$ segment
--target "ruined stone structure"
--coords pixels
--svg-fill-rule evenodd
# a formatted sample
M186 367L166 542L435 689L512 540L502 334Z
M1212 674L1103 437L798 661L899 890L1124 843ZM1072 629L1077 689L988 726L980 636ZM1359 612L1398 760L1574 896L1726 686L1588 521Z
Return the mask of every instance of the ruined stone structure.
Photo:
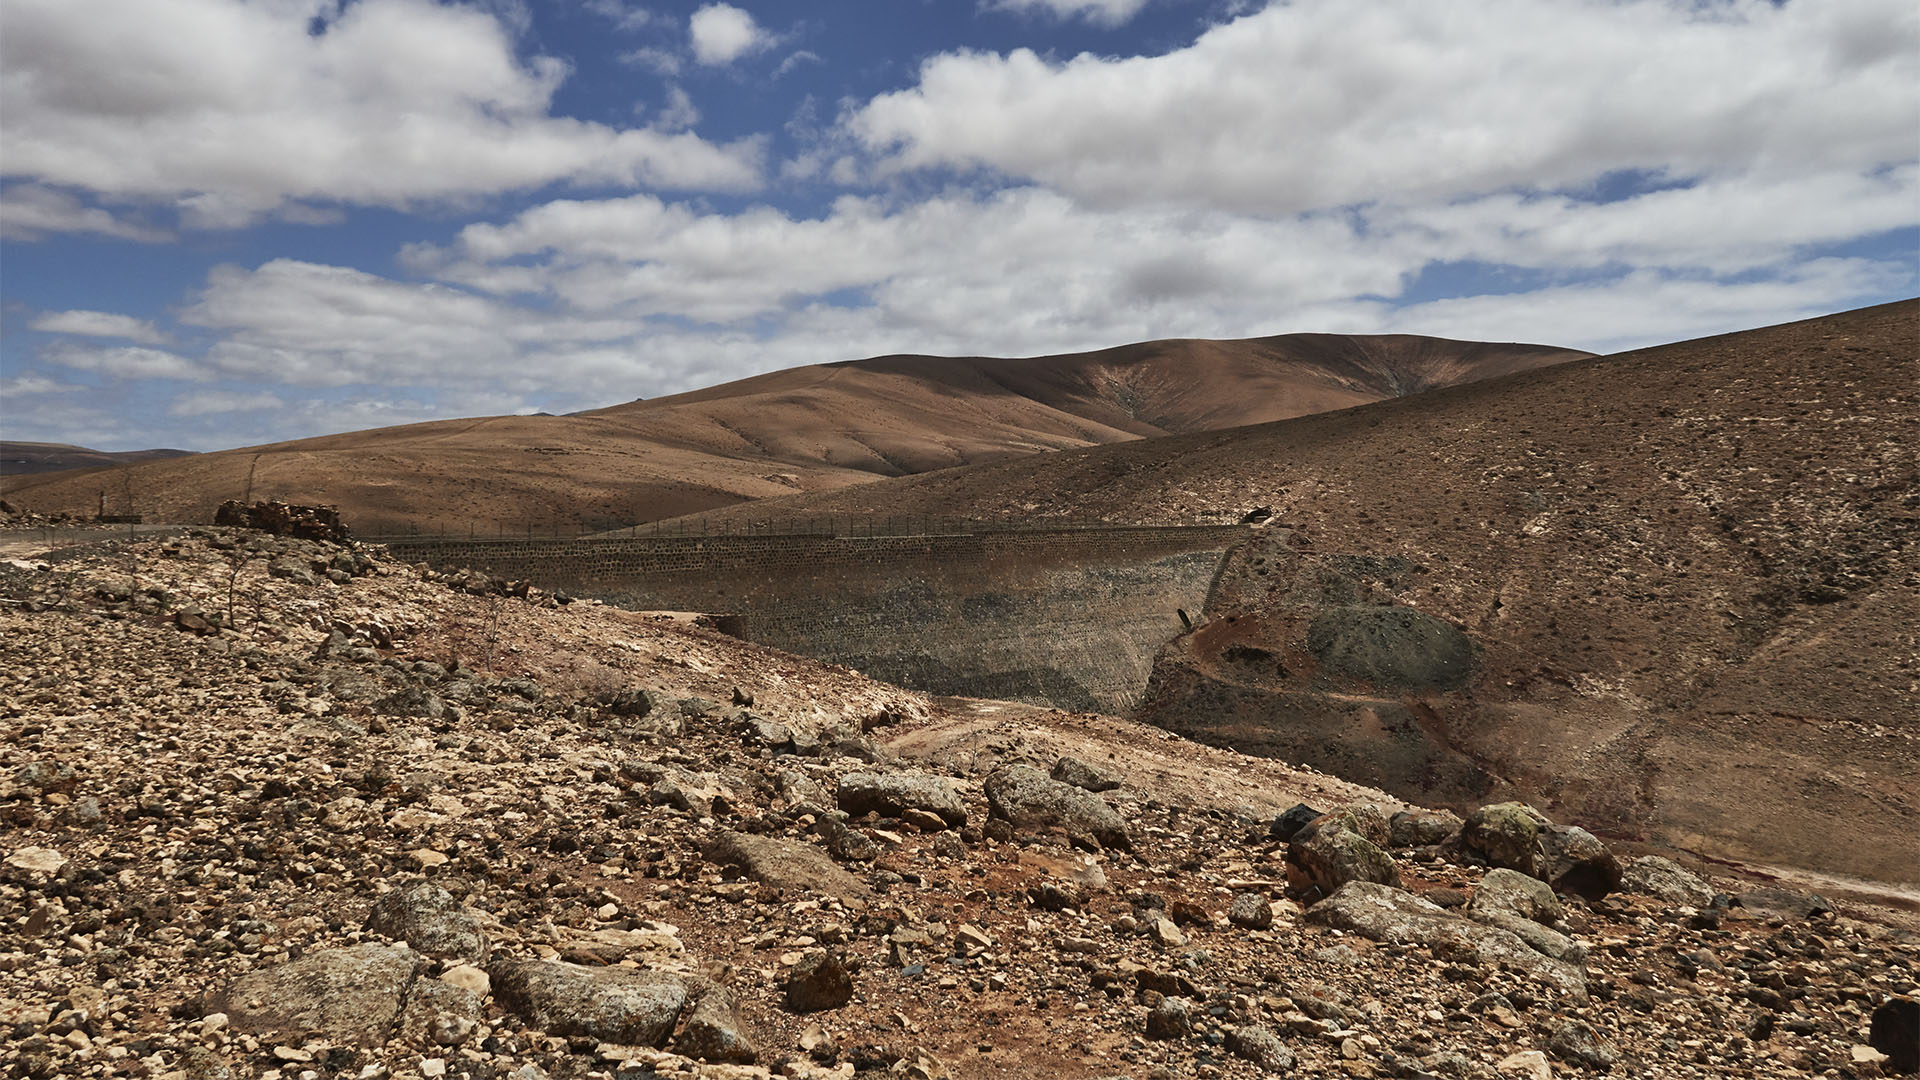
M390 543L397 557L446 567L463 566L633 608L711 612L726 631L742 638L848 666L897 684L937 693L1022 700L1065 708L1121 712L1136 704L1161 645L1183 631L1181 612L1199 613L1227 551L1249 533L1248 526L1084 528L866 537L802 536L724 536L504 542L413 540Z

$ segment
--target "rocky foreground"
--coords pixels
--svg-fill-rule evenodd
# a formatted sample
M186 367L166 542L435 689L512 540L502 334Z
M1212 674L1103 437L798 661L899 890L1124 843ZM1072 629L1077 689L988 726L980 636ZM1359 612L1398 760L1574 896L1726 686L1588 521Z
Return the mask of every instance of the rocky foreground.
M0 901L0 1064L9 1076L324 1077L1189 1077L1879 1076L1914 1071L1920 940L1891 913L1632 857L1511 803L1457 820L1312 774L1179 743L1115 719L1039 714L995 727L956 723L956 709L840 670L736 642L679 619L622 611L465 574L443 575L387 561L378 550L202 529L0 564Z

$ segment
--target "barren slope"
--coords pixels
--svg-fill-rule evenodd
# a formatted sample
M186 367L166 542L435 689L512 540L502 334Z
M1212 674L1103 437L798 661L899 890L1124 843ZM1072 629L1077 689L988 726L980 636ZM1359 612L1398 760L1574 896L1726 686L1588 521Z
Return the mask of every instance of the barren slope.
M1608 1075L1650 1080L1876 1075L1868 1015L1914 982L1920 937L1874 920L1912 921L1901 911L1754 889L1750 881L1631 866L1621 893L1554 898L1546 885L1385 822L1394 800L1309 771L1202 746L1113 718L925 698L653 615L534 594L507 598L465 574L426 574L371 550L197 529L0 565L1 883L11 912L0 948L0 1012L8 1077L684 1078L688 1080L1057 1080L1435 1076ZM1310 839L1273 840L1268 821L1296 798L1345 813L1391 848L1400 890L1355 880L1333 894ZM1024 810L1017 826L990 793L1020 765L1047 769L1065 752L1118 788L1095 792L1045 781L1054 803L1101 808L1123 821L1127 843L1112 848ZM1415 914L1356 923L1355 893ZM910 805L861 805L875 782L903 785Z
M170 459L190 455L190 450L158 449L123 452L105 452L74 445L0 440L0 476L30 475L72 469L108 467L150 460Z
M1259 505L1273 508L1276 522L1224 572L1204 624L1162 656L1150 718L1196 737L1302 761L1410 798L1461 803L1512 787L1544 807L1619 834L1649 833L1703 853L1909 881L1919 876L1920 664L1920 302L1911 302L1607 357L1301 420L954 470L756 509L756 514L837 511L1166 522L1234 518Z
M787 370L674 397L635 402L574 416L499 417L409 425L230 451L106 472L14 479L3 485L7 498L38 512L94 513L104 493L110 511L143 513L151 520L208 521L221 500L246 496L337 504L349 524L364 531L574 531L646 521L797 491L832 490L874 479L1054 450L1301 415L1584 355L1541 346L1481 344L1402 336L1292 335L1244 341L1165 341L1070 356L1012 359L900 356Z

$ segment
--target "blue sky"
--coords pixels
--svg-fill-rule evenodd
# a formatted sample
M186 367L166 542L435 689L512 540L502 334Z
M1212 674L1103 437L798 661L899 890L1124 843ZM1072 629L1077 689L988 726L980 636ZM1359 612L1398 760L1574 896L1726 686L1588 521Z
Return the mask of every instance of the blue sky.
M8 0L0 6L0 438L205 450L448 416L587 409L780 368L898 351L1029 356L1173 336L1238 337L1301 331L1409 332L1614 350L1784 321L1920 292L1920 14L1908 0L1554 0L1295 0L898 0L888 3L644 3L631 0Z

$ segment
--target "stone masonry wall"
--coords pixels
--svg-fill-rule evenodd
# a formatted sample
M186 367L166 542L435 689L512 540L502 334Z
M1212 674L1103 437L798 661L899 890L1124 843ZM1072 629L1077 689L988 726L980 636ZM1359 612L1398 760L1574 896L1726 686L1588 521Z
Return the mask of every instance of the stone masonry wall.
M465 566L633 608L699 611L718 615L723 629L745 639L858 669L875 677L928 692L1022 700L1065 708L1123 711L1136 703L1160 646L1183 630L1177 611L1200 612L1226 551L1248 534L1242 526L1009 531L950 535L855 537L799 536L656 537L565 541L404 541L388 545L401 558L444 566Z

